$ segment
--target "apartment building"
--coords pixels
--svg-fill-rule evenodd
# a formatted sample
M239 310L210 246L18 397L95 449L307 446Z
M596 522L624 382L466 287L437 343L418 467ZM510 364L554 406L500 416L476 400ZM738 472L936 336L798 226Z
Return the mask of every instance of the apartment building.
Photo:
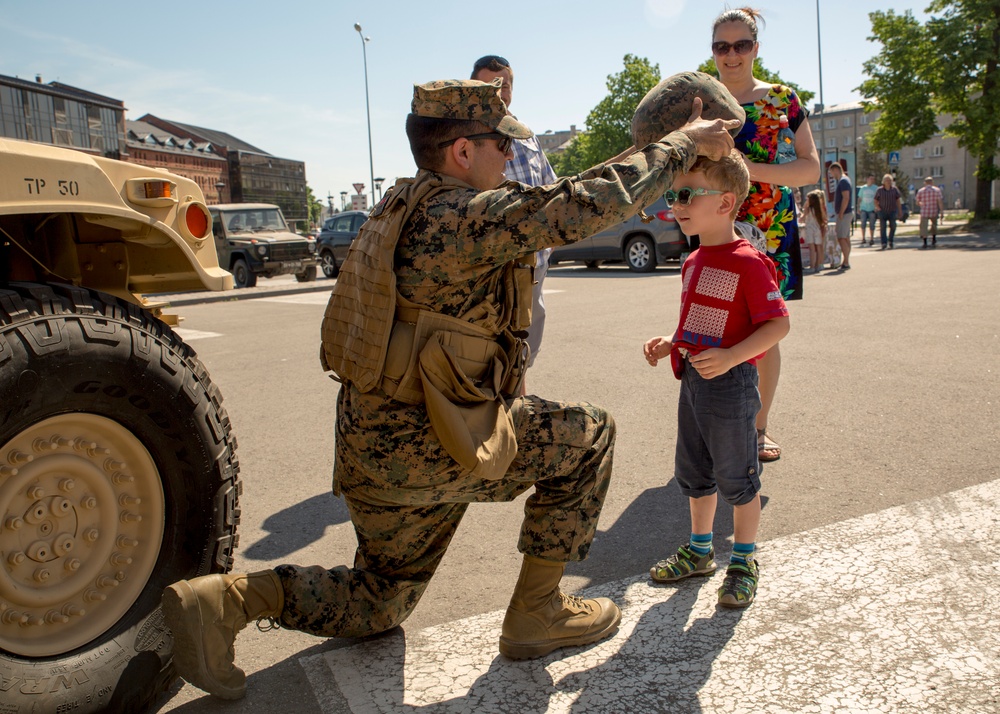
M846 172L856 188L865 182L867 173L875 173L877 182L881 182L882 175L887 171L895 174L899 188L909 197L922 185L925 177L930 176L943 192L946 207L971 209L975 203L976 181L974 174L977 160L960 146L956 137L946 136L940 130L927 141L915 146L903 147L891 152L873 152L868 149L865 137L879 114L878 109L866 115L860 102L831 105L825 111L818 108L810 114L809 121L818 152L827 165L837 160L846 166ZM993 181L990 206L996 207L1000 198L1000 181ZM939 127L946 128L953 120L947 114L937 118ZM802 187L806 190L816 186Z

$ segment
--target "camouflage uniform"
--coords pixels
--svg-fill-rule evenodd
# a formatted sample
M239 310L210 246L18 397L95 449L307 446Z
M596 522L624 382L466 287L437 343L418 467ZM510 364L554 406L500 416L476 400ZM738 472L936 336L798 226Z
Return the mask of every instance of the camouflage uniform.
M378 387L363 393L355 384L345 383L338 394L334 491L345 497L359 541L353 567L324 568L284 565L277 568L284 590L283 625L323 636L361 636L384 631L402 622L415 606L440 561L469 503L508 501L534 486L536 491L528 498L518 548L523 553L559 563L586 558L610 479L616 426L609 413L587 403L560 403L529 395L507 401L517 437L517 454L505 475L497 479L474 478L451 458L431 428L425 405L398 402ZM514 259L529 261L538 249L572 243L624 220L655 200L696 159L694 143L677 132L614 165L599 165L576 177L531 189L511 181L493 190L479 191L453 179L421 171L416 180L440 180L453 183L417 206L404 226L395 251L396 290L406 299L435 312L459 318L480 303L504 266Z

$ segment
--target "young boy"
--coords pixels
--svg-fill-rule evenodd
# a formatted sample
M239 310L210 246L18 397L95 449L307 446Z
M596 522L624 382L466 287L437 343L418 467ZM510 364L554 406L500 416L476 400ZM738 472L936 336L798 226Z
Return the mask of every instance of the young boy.
M718 494L734 506L734 547L725 580L717 595L721 606L743 608L754 602L759 570L754 553L761 510L758 451L755 417L760 407L756 361L789 332L788 313L777 284L774 263L735 233L733 221L749 190L749 176L741 155L736 151L716 162L700 157L686 175L678 176L666 198L683 233L700 235L700 247L683 264L680 321L673 337L653 337L644 344L644 355L652 367L669 354L675 375L681 380L674 476L689 501L692 526L689 544L651 568L651 578L658 582L674 582L693 575L708 575L716 570L712 537Z

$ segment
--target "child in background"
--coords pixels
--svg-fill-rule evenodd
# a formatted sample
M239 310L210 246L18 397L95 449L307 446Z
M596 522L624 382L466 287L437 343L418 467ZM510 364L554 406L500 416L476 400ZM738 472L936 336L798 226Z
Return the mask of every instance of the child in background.
M824 191L816 190L807 194L805 204L800 215L806 242L809 249L810 261L810 266L813 273L819 273L825 261L824 248L826 239L828 218L826 211Z
M677 177L665 197L685 235L700 235L700 246L683 264L680 320L674 335L650 338L642 349L651 367L669 355L675 376L681 380L674 476L689 501L692 531L688 543L650 569L651 578L657 582L674 582L693 575L707 575L715 571L713 531L718 494L734 506L734 545L726 577L717 595L720 606L742 608L754 602L759 574L754 548L761 513L758 448L755 418L760 406L756 361L789 332L788 312L779 290L774 263L735 233L734 220L749 189L749 175L741 154L735 150L718 162L699 157L688 173Z

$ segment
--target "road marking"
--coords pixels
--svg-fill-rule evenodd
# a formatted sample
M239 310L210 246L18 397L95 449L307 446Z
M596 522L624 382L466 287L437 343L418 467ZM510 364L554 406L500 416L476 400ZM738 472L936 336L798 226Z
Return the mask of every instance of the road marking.
M1000 480L764 543L760 549L762 577L756 603L743 612L717 608L715 593L725 574L658 588L644 576L590 588L582 594L610 596L623 607L619 634L586 650L571 649L529 662L509 662L496 653L503 612L494 612L410 633L400 632L301 660L323 714L335 714L340 697L324 695L337 686L353 712L607 712L611 711L794 712L1000 712L1000 622L995 601L1000 570Z
M218 337L222 336L221 333L206 331L202 331L185 328L174 328L173 331L186 342L189 342L194 340Z

